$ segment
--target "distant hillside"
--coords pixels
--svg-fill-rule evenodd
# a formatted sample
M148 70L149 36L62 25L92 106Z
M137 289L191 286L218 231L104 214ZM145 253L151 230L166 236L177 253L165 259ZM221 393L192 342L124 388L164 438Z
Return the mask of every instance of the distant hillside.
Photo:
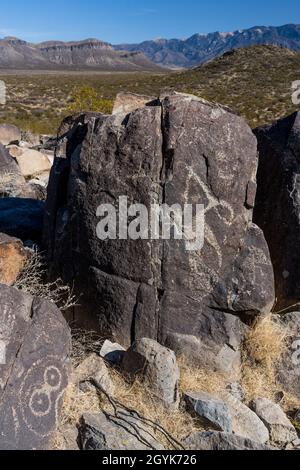
M253 127L273 121L294 111L295 107L291 100L292 91L291 86L293 81L300 80L300 53L276 46L253 46L248 48L235 50L227 53L220 58L214 60L194 70L173 74L168 78L166 85L175 89L186 91L199 95L208 100L219 102L232 108L243 115Z
M235 50L196 69L169 73L103 73L71 72L67 74L63 72L38 74L30 72L24 73L0 73L0 78L6 81L8 100L6 106L0 109L0 122L8 122L43 133L55 133L61 119L69 113L68 108L72 91L76 88L87 86L94 87L102 98L113 101L118 92L125 91L158 96L160 92L169 89L195 94L208 100L218 102L228 106L243 115L252 127L271 122L296 110L291 100L291 85L293 81L300 80L300 53L274 46L253 46L248 48Z
M110 71L131 71L148 70L153 71L161 68L140 52L116 51L110 44L94 39L89 39L77 42L66 42L54 41L37 44L31 44L16 38L9 37L0 40L0 68L5 69L92 69Z
M300 51L300 25L291 24L278 27L271 27L261 26L248 29L225 33L221 32L217 32L206 34L196 34L187 39L182 40L178 39L160 39L149 41L145 41L139 44L124 44L113 46L117 49L125 49L131 51L139 51L145 53L150 59L158 64L173 67L181 67L185 68L197 66L219 56L232 49L264 44L282 46L293 50Z

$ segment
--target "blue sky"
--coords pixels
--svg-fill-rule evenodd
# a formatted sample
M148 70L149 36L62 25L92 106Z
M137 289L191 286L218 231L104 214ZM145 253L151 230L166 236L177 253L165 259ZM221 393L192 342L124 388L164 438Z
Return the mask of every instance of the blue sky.
M95 37L112 43L129 42L139 42L143 40L161 37L171 38L176 37L180 38L187 37L197 32L204 33L218 30L227 31L259 25L279 25L287 23L300 23L300 0L254 0L248 1L234 0L108 0L12 0L1 3L0 28L0 37L7 36L16 36L32 42L38 42L49 39L76 40L91 37Z

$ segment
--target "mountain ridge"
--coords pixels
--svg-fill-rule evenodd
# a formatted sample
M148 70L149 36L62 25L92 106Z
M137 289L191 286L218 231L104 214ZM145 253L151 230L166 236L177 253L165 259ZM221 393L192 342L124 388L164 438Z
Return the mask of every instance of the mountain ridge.
M247 29L242 29L230 32L216 32L204 34L197 33L186 39L168 39L160 38L143 42L138 44L119 44L114 46L115 50L121 50L138 51L143 52L155 63L169 67L178 68L191 68L197 66L222 55L230 50L255 45L272 45L285 47L296 51L300 51L300 25L296 24L288 24L280 26L257 26Z
M79 41L71 41L67 42L59 41L46 41L41 43L35 44L30 43L15 37L6 37L0 40L0 69L89 69L113 71L129 71L150 70L148 71L163 70L160 66L154 63L145 55L141 52L137 51L118 51L113 48L111 44L92 38Z

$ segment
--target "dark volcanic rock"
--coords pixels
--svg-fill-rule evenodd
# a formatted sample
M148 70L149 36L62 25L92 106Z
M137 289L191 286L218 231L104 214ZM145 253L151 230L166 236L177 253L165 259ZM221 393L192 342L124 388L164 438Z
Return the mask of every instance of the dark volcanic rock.
M55 305L45 300L31 297L15 289L0 285L0 425L0 449L43 449L48 448L52 434L56 427L64 390L68 382L69 364L70 336L69 329L60 312Z
M258 189L254 214L254 221L261 227L267 240L274 268L277 304L277 310L290 307L295 309L295 304L299 304L300 300L300 182L299 174L300 170L300 113L296 113L287 118L281 120L271 126L267 126L254 130L258 140L259 154Z
M82 449L86 450L163 450L163 446L153 437L153 432L151 428L147 428L144 421L123 410L121 418L117 416L105 413L93 414L84 414L81 420L80 434Z
M43 227L44 207L44 202L32 199L8 198L0 199L0 231L6 234L20 239L23 241L31 240L37 242L41 239Z
M85 295L81 307L98 316L101 330L110 334L122 344L129 345L133 340L143 337L155 338L162 344L171 332L200 336L205 314L224 312L239 316L255 316L270 309L274 302L273 275L267 248L260 231L251 224L252 214L249 190L254 185L257 165L257 151L255 137L243 119L223 108L189 95L174 94L153 105L136 110L127 116L119 114L112 116L89 114L64 121L60 133L62 147L58 152L50 177L45 224L45 240L52 272L61 275L68 281L75 281ZM205 242L202 250L187 251L185 240L99 240L95 232L99 219L95 214L100 203L118 203L118 197L124 195L128 197L128 204L141 203L150 209L150 204L203 204L205 208ZM232 278L232 285L226 286L227 280Z
M229 450L233 451L242 450L254 451L263 450L275 450L272 448L241 436L228 433L210 431L208 432L201 432L193 434L187 438L184 442L185 447L190 450L207 450L205 451L220 450L225 451Z

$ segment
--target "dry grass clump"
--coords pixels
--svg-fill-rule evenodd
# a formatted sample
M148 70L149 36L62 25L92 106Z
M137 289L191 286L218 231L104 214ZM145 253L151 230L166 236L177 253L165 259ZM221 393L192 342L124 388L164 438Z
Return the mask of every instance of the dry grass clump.
M242 353L243 362L241 383L245 392L247 402L258 397L265 397L274 400L276 393L282 390L282 385L278 384L277 375L277 367L288 348L287 340L288 336L288 331L286 327L275 321L272 314L258 320L251 329L246 339ZM282 405L287 407L297 400L297 399L286 393Z
M251 361L261 365L268 369L272 369L281 359L287 348L287 342L288 332L287 328L282 325L278 322L274 321L273 315L270 314L261 319L258 319L254 326L251 328L249 333L245 342L245 352L251 360Z
M53 282L47 282L47 268L42 253L37 250L33 250L31 256L29 256L24 268L19 275L14 285L14 287L33 296L45 298L56 304L63 312L77 305L77 300L72 289L68 286L63 284L62 280L58 279Z
M72 363L74 368L78 366L90 353L94 353L99 354L103 342L103 338L98 335L95 331L88 331L84 329L71 325L72 341L72 346L71 357Z
M205 392L217 397L220 396L225 389L229 382L225 375L220 372L214 371L208 371L208 370L191 366L187 361L183 355L178 358L178 362L180 369L181 373L180 382L180 387L183 392L190 392L188 391L201 392L199 391Z

